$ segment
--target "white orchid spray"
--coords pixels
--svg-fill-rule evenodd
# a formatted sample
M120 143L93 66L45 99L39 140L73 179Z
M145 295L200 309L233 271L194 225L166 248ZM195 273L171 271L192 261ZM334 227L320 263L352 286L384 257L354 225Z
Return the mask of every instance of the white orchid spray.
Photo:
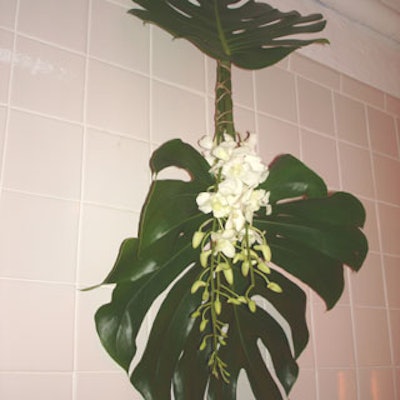
M229 326L219 319L223 308L230 305L237 306L246 305L252 313L256 311L256 306L251 293L255 285L255 274L261 276L270 290L278 293L282 292L281 287L269 279L271 271L268 265L271 260L271 251L264 234L252 224L254 214L264 207L266 216L272 213L269 201L270 193L257 187L267 179L269 171L255 151L256 135L249 135L244 140L237 134L237 141L225 133L223 142L217 143L208 136L203 137L200 141L204 156L211 166L210 171L216 179L216 184L207 191L199 193L196 199L199 210L206 214L211 214L211 218L201 225L193 236L192 244L194 248L201 247L200 262L203 270L192 286L192 293L203 290L202 303L193 314L193 318L201 317L200 330L204 331L210 323L211 333L204 336L199 349L205 349L208 340L212 341L212 351L209 361L209 365L214 375L229 382L229 374L226 363L218 356L219 347L226 345ZM242 276L249 281L245 293L237 293L234 288L234 268L240 269Z

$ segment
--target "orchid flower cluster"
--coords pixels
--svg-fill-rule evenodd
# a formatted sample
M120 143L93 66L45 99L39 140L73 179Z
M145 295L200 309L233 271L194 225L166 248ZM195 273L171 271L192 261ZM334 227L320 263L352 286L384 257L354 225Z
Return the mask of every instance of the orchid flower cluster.
M210 334L205 334L199 349L204 350L207 346L207 341L211 341L213 350L209 359L209 365L216 378L221 377L224 381L229 382L229 374L226 363L222 361L218 354L219 349L225 345L229 327L220 318L224 308L228 305L240 306L245 304L251 312L256 312L256 303L251 298L257 274L263 279L270 290L280 293L282 290L278 284L270 280L271 269L268 265L271 259L271 251L265 238L265 234L253 225L254 214L263 208L268 216L272 211L269 202L270 193L262 189L258 189L259 185L265 181L269 171L255 151L256 138L253 134L242 140L239 135L236 140L229 135L224 135L224 140L217 144L209 135L204 137L199 141L204 156L211 166L210 171L216 178L216 184L197 196L196 201L200 211L211 215L210 219L206 220L193 235L192 244L194 248L200 248L200 263L203 269L191 289L192 293L202 290L202 303L192 315L193 318L201 318L200 331L204 332L208 326ZM238 269L243 277L248 282L246 290L242 293L236 293L234 282L235 277L234 268Z

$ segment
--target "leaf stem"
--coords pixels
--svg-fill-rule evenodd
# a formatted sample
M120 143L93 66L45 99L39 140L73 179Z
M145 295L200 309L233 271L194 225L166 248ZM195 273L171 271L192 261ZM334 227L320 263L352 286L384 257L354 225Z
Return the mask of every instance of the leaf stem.
M217 60L217 75L215 91L215 115L214 119L215 125L215 134L214 139L219 145L224 139L224 134L227 134L235 138L236 134L233 117L232 85L231 78L231 63L228 61Z

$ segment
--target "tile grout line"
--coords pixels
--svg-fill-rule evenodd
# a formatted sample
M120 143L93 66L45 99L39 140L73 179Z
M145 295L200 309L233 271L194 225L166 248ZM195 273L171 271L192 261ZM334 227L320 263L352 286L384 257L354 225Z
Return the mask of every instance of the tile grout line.
M380 255L380 262L382 275L385 304L386 317L387 321L386 327L389 340L389 345L393 386L393 390L396 398L396 394L397 390L395 369L394 354L394 347L391 326L390 313L388 295L387 280L384 257L381 220L380 217L378 203L378 195L375 168L375 164L373 155L369 121L368 114L368 106L365 105L366 122L367 132L367 141L368 139L370 161L372 169L372 182L375 199L374 203L375 211L377 218L378 244Z
M78 217L76 259L75 282L74 322L73 333L73 359L72 382L72 400L78 400L78 338L79 334L78 330L79 312L79 294L78 290L81 265L80 258L82 247L83 212L84 204L85 171L86 163L86 149L88 128L87 125L87 109L89 66L89 53L91 34L92 4L92 0L88 0L87 7L87 23L85 57L84 84L83 93L83 99L82 122L83 126L81 162L81 179Z
M349 297L349 307L351 322L352 335L352 339L355 375L356 381L356 395L359 400L360 393L361 389L358 357L357 340L356 329L355 316L354 301L354 297L351 278L349 268L346 268L345 275L347 279L345 281L348 287ZM336 108L335 94L333 91L331 94L333 110L333 117L335 138L336 156L337 164L338 168L339 186L342 191L343 189L343 173L340 160L340 150L338 132L338 126ZM364 118L366 118L365 111L364 113Z
M3 191L5 175L6 157L7 149L8 145L11 115L11 108L12 90L14 74L15 65L14 60L16 52L17 44L17 34L18 18L20 6L20 0L15 0L17 1L16 5L14 23L13 40L12 49L12 53L9 78L8 81L7 106L5 126L4 125L5 132L3 144L3 149L1 157L0 174L0 201L3 195Z
M321 400L320 393L320 388L318 367L317 358L316 338L315 319L315 313L310 290L308 290L307 297L307 306L310 311L310 323L311 343L307 344L312 346L313 353L314 375L315 381L314 388L317 400ZM303 143L302 139L300 117L299 92L298 75L294 72L295 94L296 98L295 99L296 105L297 129L299 144L300 159L303 160Z

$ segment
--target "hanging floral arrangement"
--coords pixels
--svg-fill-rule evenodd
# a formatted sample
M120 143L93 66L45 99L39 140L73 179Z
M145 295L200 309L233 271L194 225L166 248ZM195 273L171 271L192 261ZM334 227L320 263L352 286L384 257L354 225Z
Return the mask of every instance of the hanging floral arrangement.
M342 192L329 193L323 180L300 161L291 155L280 155L268 167L256 153L256 136L235 132L231 86L231 64L248 70L264 68L276 63L297 49L313 43L327 43L325 39L302 39L297 35L323 31L326 22L320 14L302 16L296 11L282 12L265 3L248 0L133 0L136 6L130 13L146 22L155 24L178 38L185 38L216 61L217 77L215 92L215 135L200 138L200 152L178 139L167 142L154 152L150 164L154 179L141 213L138 238L127 238L122 244L114 267L102 284L115 284L111 301L100 308L95 317L97 330L102 344L113 359L130 374L131 382L146 400L203 400L235 400L240 371L244 370L255 398L259 400L279 400L288 395L298 375L297 359L308 342L308 331L305 318L306 294L291 278L302 281L321 296L329 310L338 300L344 288L343 271L345 265L356 271L361 267L367 252L367 241L361 229L365 221L365 212L360 202L351 194ZM143 355L136 365L131 365L137 350L136 337L150 307L162 293L165 297L154 321ZM190 180L158 179L158 174L167 167L181 168L189 174Z

